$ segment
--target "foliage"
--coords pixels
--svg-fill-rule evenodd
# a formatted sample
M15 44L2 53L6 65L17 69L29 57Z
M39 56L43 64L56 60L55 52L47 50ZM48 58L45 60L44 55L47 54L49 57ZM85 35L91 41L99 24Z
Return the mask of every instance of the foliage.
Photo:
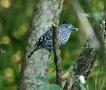
M37 82L42 84L42 87L39 88L39 90L62 90L61 87L55 84L53 84L49 85L48 80L46 78L38 76L39 77L34 78L38 81Z

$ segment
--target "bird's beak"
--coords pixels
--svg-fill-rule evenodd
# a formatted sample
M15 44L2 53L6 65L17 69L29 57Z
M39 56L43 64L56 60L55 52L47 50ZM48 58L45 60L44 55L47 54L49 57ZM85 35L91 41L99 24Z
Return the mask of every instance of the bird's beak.
M73 26L72 30L74 31L78 31L78 28L74 28Z

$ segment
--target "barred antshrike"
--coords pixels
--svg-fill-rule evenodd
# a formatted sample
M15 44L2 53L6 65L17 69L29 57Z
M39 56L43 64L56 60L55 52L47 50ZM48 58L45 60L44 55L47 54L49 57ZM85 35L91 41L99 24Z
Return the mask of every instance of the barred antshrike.
M53 43L53 31L51 27L50 30L49 30L39 38L39 39L34 46L33 50L32 51L28 56L28 58L31 57L32 54L37 50L41 48L44 48L50 50L48 51L53 51L54 50ZM72 26L74 25L65 23L63 24L56 28L58 28L58 42L59 46L63 46L62 45L67 43L69 39L71 33L74 31L79 30L76 28Z

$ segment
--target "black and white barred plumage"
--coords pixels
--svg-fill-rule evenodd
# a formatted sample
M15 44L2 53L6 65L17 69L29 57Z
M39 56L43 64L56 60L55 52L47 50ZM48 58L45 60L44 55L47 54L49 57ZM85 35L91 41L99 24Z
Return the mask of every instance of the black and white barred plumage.
M33 50L28 57L29 57L37 50L41 48L44 48L50 50L48 51L53 51L53 47L54 49L53 44L53 32L52 27L51 29L46 32L46 33L42 35L34 46L34 49ZM63 46L62 45L67 43L69 39L70 35L73 31L77 30L77 28L74 28L72 24L63 24L59 26L58 29L58 42L59 46Z

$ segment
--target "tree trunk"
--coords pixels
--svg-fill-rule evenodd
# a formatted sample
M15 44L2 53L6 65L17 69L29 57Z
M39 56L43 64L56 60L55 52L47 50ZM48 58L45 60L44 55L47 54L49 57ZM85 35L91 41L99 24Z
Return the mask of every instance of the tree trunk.
M32 21L30 29L31 32L29 37L27 49L26 47L26 53L25 58L22 65L21 71L20 82L19 80L18 90L38 90L38 88L42 86L42 82L39 83L36 79L36 77L40 76L42 77L46 77L47 73L48 66L50 61L49 54L49 52L48 51L44 49L40 49L36 51L35 52L29 59L28 56L33 49L34 45L41 35L43 35L46 31L50 29L50 26L51 28L53 24L58 23L59 17L61 11L63 0L34 0L36 1L35 4L36 7L33 8L35 8L33 14Z

